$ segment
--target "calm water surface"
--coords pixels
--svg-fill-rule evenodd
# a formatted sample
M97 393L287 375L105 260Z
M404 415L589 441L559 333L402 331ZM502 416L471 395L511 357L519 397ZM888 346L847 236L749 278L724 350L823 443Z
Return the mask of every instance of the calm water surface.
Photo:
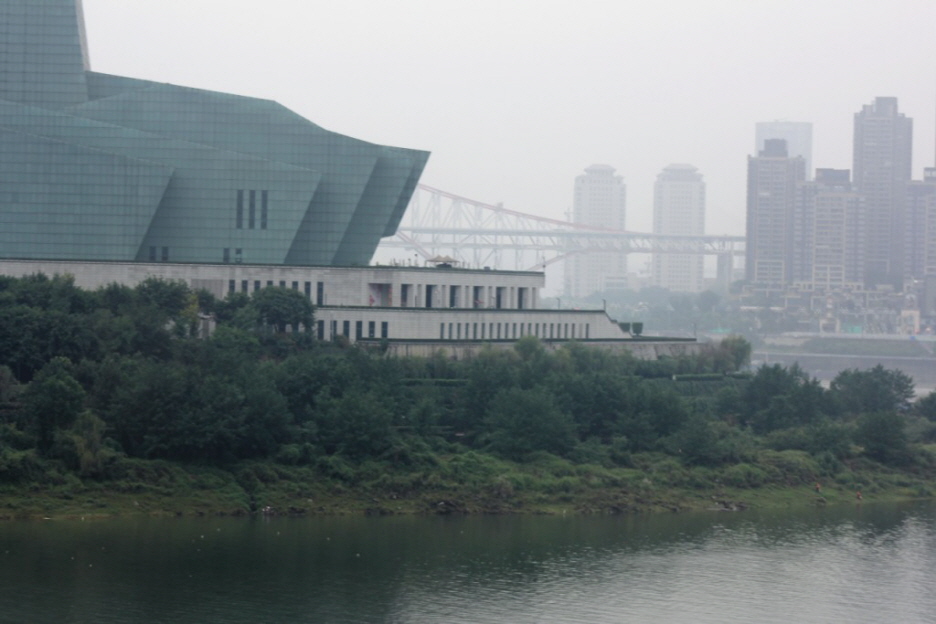
M698 622L702 623L795 622L936 622L936 508L932 505L869 505L784 513L712 513L638 517L535 517L132 520L0 523L0 622L272 623L277 622L356 623L525 623Z

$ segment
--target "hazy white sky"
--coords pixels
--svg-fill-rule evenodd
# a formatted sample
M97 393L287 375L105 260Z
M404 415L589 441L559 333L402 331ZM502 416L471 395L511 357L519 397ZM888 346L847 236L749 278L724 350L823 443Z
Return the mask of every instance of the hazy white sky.
M369 141L432 151L422 182L460 195L530 213L559 218L570 208L574 177L593 162L614 165L628 186L628 228L650 231L653 182L661 169L674 161L698 166L708 185L708 233L744 233L746 156L753 152L755 122L779 119L814 123L813 167L851 168L853 114L876 96L898 96L901 110L914 119L914 178L934 162L936 120L936 0L668 0L326 0L83 0L93 70L276 100L325 128Z

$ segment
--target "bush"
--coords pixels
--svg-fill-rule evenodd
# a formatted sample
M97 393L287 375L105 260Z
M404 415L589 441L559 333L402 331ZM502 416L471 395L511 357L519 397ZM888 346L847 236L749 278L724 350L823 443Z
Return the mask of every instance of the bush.
M723 481L728 485L740 488L754 488L762 486L770 480L767 472L760 468L746 463L742 463L727 468L723 474Z

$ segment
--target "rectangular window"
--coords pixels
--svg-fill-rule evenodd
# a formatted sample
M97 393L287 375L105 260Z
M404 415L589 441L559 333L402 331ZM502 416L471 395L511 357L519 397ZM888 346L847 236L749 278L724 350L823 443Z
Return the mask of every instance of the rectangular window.
M369 321L368 324L368 337L371 338L375 338L376 333L375 335L376 330L374 321Z
M236 229L243 229L244 203L244 190L238 190L237 193L236 218Z
M477 340L478 338L478 325L477 323L473 323L472 330L472 339Z
M249 288L248 285L249 284L248 280L242 280L241 285L241 292L247 293Z
M306 281L305 283L304 281L304 292L305 296L311 300L311 282Z
M165 262L169 261L169 248L167 247L162 247L161 252L161 259L164 263Z
M448 337L450 340L453 339L453 323L448 323Z
M512 325L512 336L513 338L517 338L517 325L518 324L514 323Z
M150 246L149 251L149 257L150 261L155 262L157 259L157 248L154 246Z
M235 250L234 259L235 263L240 264L242 263L243 259L242 249L240 248L236 248Z
M268 195L269 193L266 189L261 192L261 208L260 227L263 231L267 229L268 219Z
M460 340L462 336L461 335L462 324L457 322L456 327L456 336L458 340Z
M337 320L332 320L330 324L330 331L331 339L334 340L337 336Z
M248 225L249 229L255 229L256 203L256 190L250 190L249 195L249 210Z
M267 280L267 287L269 287L273 286L274 283L273 280Z
M317 282L316 289L316 305L324 305L324 282Z
M261 289L261 284L260 280L255 280L254 282L253 289L255 293Z
M284 288L286 288L286 281L284 280L280 280L279 285L279 287Z
M229 280L228 289L228 293L232 293L236 292L236 281L234 280Z
M293 281L292 284L292 289L298 291L299 289L299 282L297 281Z
M229 263L230 261L230 248L224 248L223 251L223 262L225 263ZM155 248L151 248L152 255L155 255Z
M346 320L344 321L343 322L343 335L346 337L350 338L351 333L350 330L350 321Z
M325 325L324 320L319 320L317 322L318 340L325 340L324 332L325 334Z
M356 321L355 328L355 335L356 339L361 339L363 336L363 322L361 321Z
M381 338L388 338L388 332L389 326L388 322L384 321L385 322L381 322Z

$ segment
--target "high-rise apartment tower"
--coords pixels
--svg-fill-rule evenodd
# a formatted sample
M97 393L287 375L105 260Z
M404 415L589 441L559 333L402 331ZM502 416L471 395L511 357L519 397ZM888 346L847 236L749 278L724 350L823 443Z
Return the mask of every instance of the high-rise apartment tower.
M748 159L746 246L746 280L768 286L777 286L792 282L794 275L794 218L796 209L797 185L805 178L805 160L802 156L788 157L786 141L780 139L768 139L763 150Z
M872 104L866 105L854 117L853 180L856 188L865 198L867 214L866 223L867 230L864 275L865 285L891 284L900 289L904 279L904 226L906 202L906 185L911 181L912 120L898 111L897 97L877 97Z
M812 124L808 122L774 121L770 122L758 122L755 126L755 154L759 154L765 147L766 139L782 139L786 141L788 155L792 157L801 156L805 162L805 176L807 180L812 179L813 175L812 164Z
M585 169L585 174L577 176L575 181L572 219L574 223L612 230L625 230L626 187L621 176L615 174L615 169L609 165L594 164ZM627 273L626 254L615 252L577 253L566 260L565 281L565 294L574 297L586 297L596 292L627 288Z
M705 184L702 176L694 166L686 164L670 164L658 175L654 189L654 216L653 233L663 235L700 236L704 234L705 208ZM680 292L698 292L703 290L703 256L694 254L676 254L656 253L652 261L652 281L654 285Z

